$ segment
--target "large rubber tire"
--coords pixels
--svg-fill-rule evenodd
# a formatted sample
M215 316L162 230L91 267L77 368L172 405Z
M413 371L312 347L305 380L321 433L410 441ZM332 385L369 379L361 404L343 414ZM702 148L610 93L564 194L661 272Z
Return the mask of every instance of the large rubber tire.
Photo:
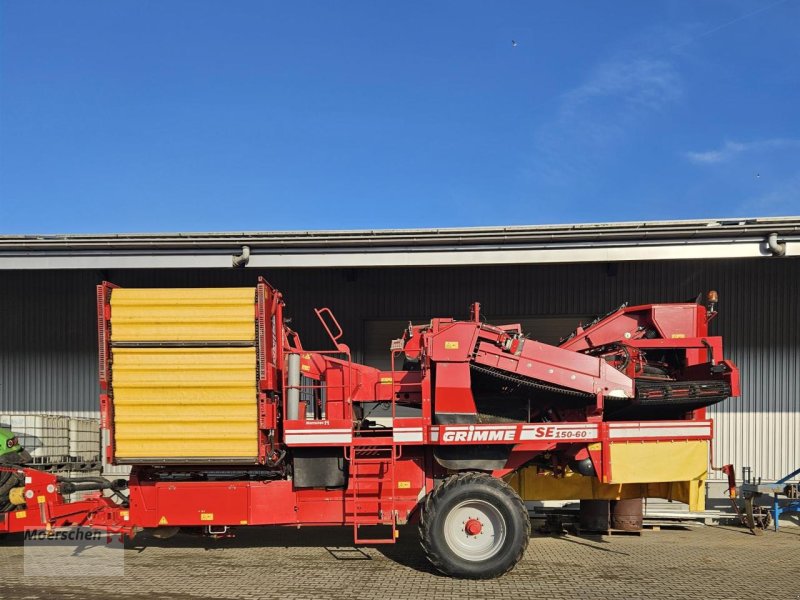
M8 512L14 509L15 506L9 501L9 493L13 488L21 486L24 484L24 477L13 472L4 471L0 471L0 512Z
M521 559L528 545L531 527L527 509L517 493L503 481L486 474L469 472L457 474L446 479L427 496L421 511L419 530L421 545L428 559L436 569L448 576L472 579L488 579L497 577L511 570ZM480 533L470 534L470 529Z

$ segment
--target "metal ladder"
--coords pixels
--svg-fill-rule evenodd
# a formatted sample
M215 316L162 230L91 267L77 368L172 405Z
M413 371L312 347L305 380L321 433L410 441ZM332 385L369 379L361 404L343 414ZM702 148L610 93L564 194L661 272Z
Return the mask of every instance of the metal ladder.
M398 536L395 499L397 486L396 475L396 463L398 456L398 446L391 439L355 438L350 446L350 460L349 487L352 493L352 513L354 533L354 544L394 544ZM384 538L369 538L360 536L360 528L364 525L391 525L391 536ZM361 503L375 504L376 516L366 516L370 513ZM365 467L369 470L368 465L374 465L378 473L364 473ZM365 487L371 488L365 491Z

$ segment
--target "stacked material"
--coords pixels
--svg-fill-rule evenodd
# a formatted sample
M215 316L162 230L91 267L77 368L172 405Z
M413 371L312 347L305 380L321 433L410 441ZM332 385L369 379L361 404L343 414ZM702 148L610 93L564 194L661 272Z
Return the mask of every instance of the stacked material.
M15 433L20 443L29 453L35 464L52 465L55 470L77 468L75 464L82 464L81 468L96 467L100 460L100 424L98 419L84 418L73 418L61 415L33 414L0 414L0 427L8 429ZM86 463L94 463L87 466Z
M69 455L72 462L99 461L100 457L100 425L99 420L87 418L69 418Z
M63 462L68 460L69 454L69 417L57 415L27 414L0 414L0 427L9 429L16 434L21 445L26 449L36 462Z

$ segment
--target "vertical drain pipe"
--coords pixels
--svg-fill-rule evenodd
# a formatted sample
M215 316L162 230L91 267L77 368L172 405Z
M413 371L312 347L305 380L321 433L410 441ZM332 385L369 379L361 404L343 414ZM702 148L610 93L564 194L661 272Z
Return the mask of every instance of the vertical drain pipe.
M300 378L300 355L295 353L288 354L287 393L287 411L286 420L296 420L299 418Z
M770 233L767 239L767 246L774 256L784 256L786 251L786 244L778 242L778 233Z
M246 245L242 246L242 251L241 255L232 255L232 267L245 267L249 263L250 255L250 247Z

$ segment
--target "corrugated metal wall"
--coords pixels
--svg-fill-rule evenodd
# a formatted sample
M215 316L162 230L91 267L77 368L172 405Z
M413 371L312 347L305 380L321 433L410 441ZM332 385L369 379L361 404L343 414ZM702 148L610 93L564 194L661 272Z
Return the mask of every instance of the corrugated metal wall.
M721 295L720 312L711 332L725 336L728 355L740 366L743 376L743 396L710 410L716 422L715 462L749 466L764 479L776 479L800 464L800 259L767 259L760 260L644 262L640 263L437 268L272 270L269 274L250 269L218 271L0 272L0 412L19 410L95 414L97 404L94 285L104 278L124 286L211 286L250 285L262 274L286 294L288 316L294 317L292 327L301 333L306 347L328 347L311 308L326 305L334 310L345 330L345 339L358 357L363 346L365 320L400 319L425 320L431 316L466 317L471 300L481 300L485 317L582 315L604 313L625 301L636 303L686 300L707 289L717 289Z

